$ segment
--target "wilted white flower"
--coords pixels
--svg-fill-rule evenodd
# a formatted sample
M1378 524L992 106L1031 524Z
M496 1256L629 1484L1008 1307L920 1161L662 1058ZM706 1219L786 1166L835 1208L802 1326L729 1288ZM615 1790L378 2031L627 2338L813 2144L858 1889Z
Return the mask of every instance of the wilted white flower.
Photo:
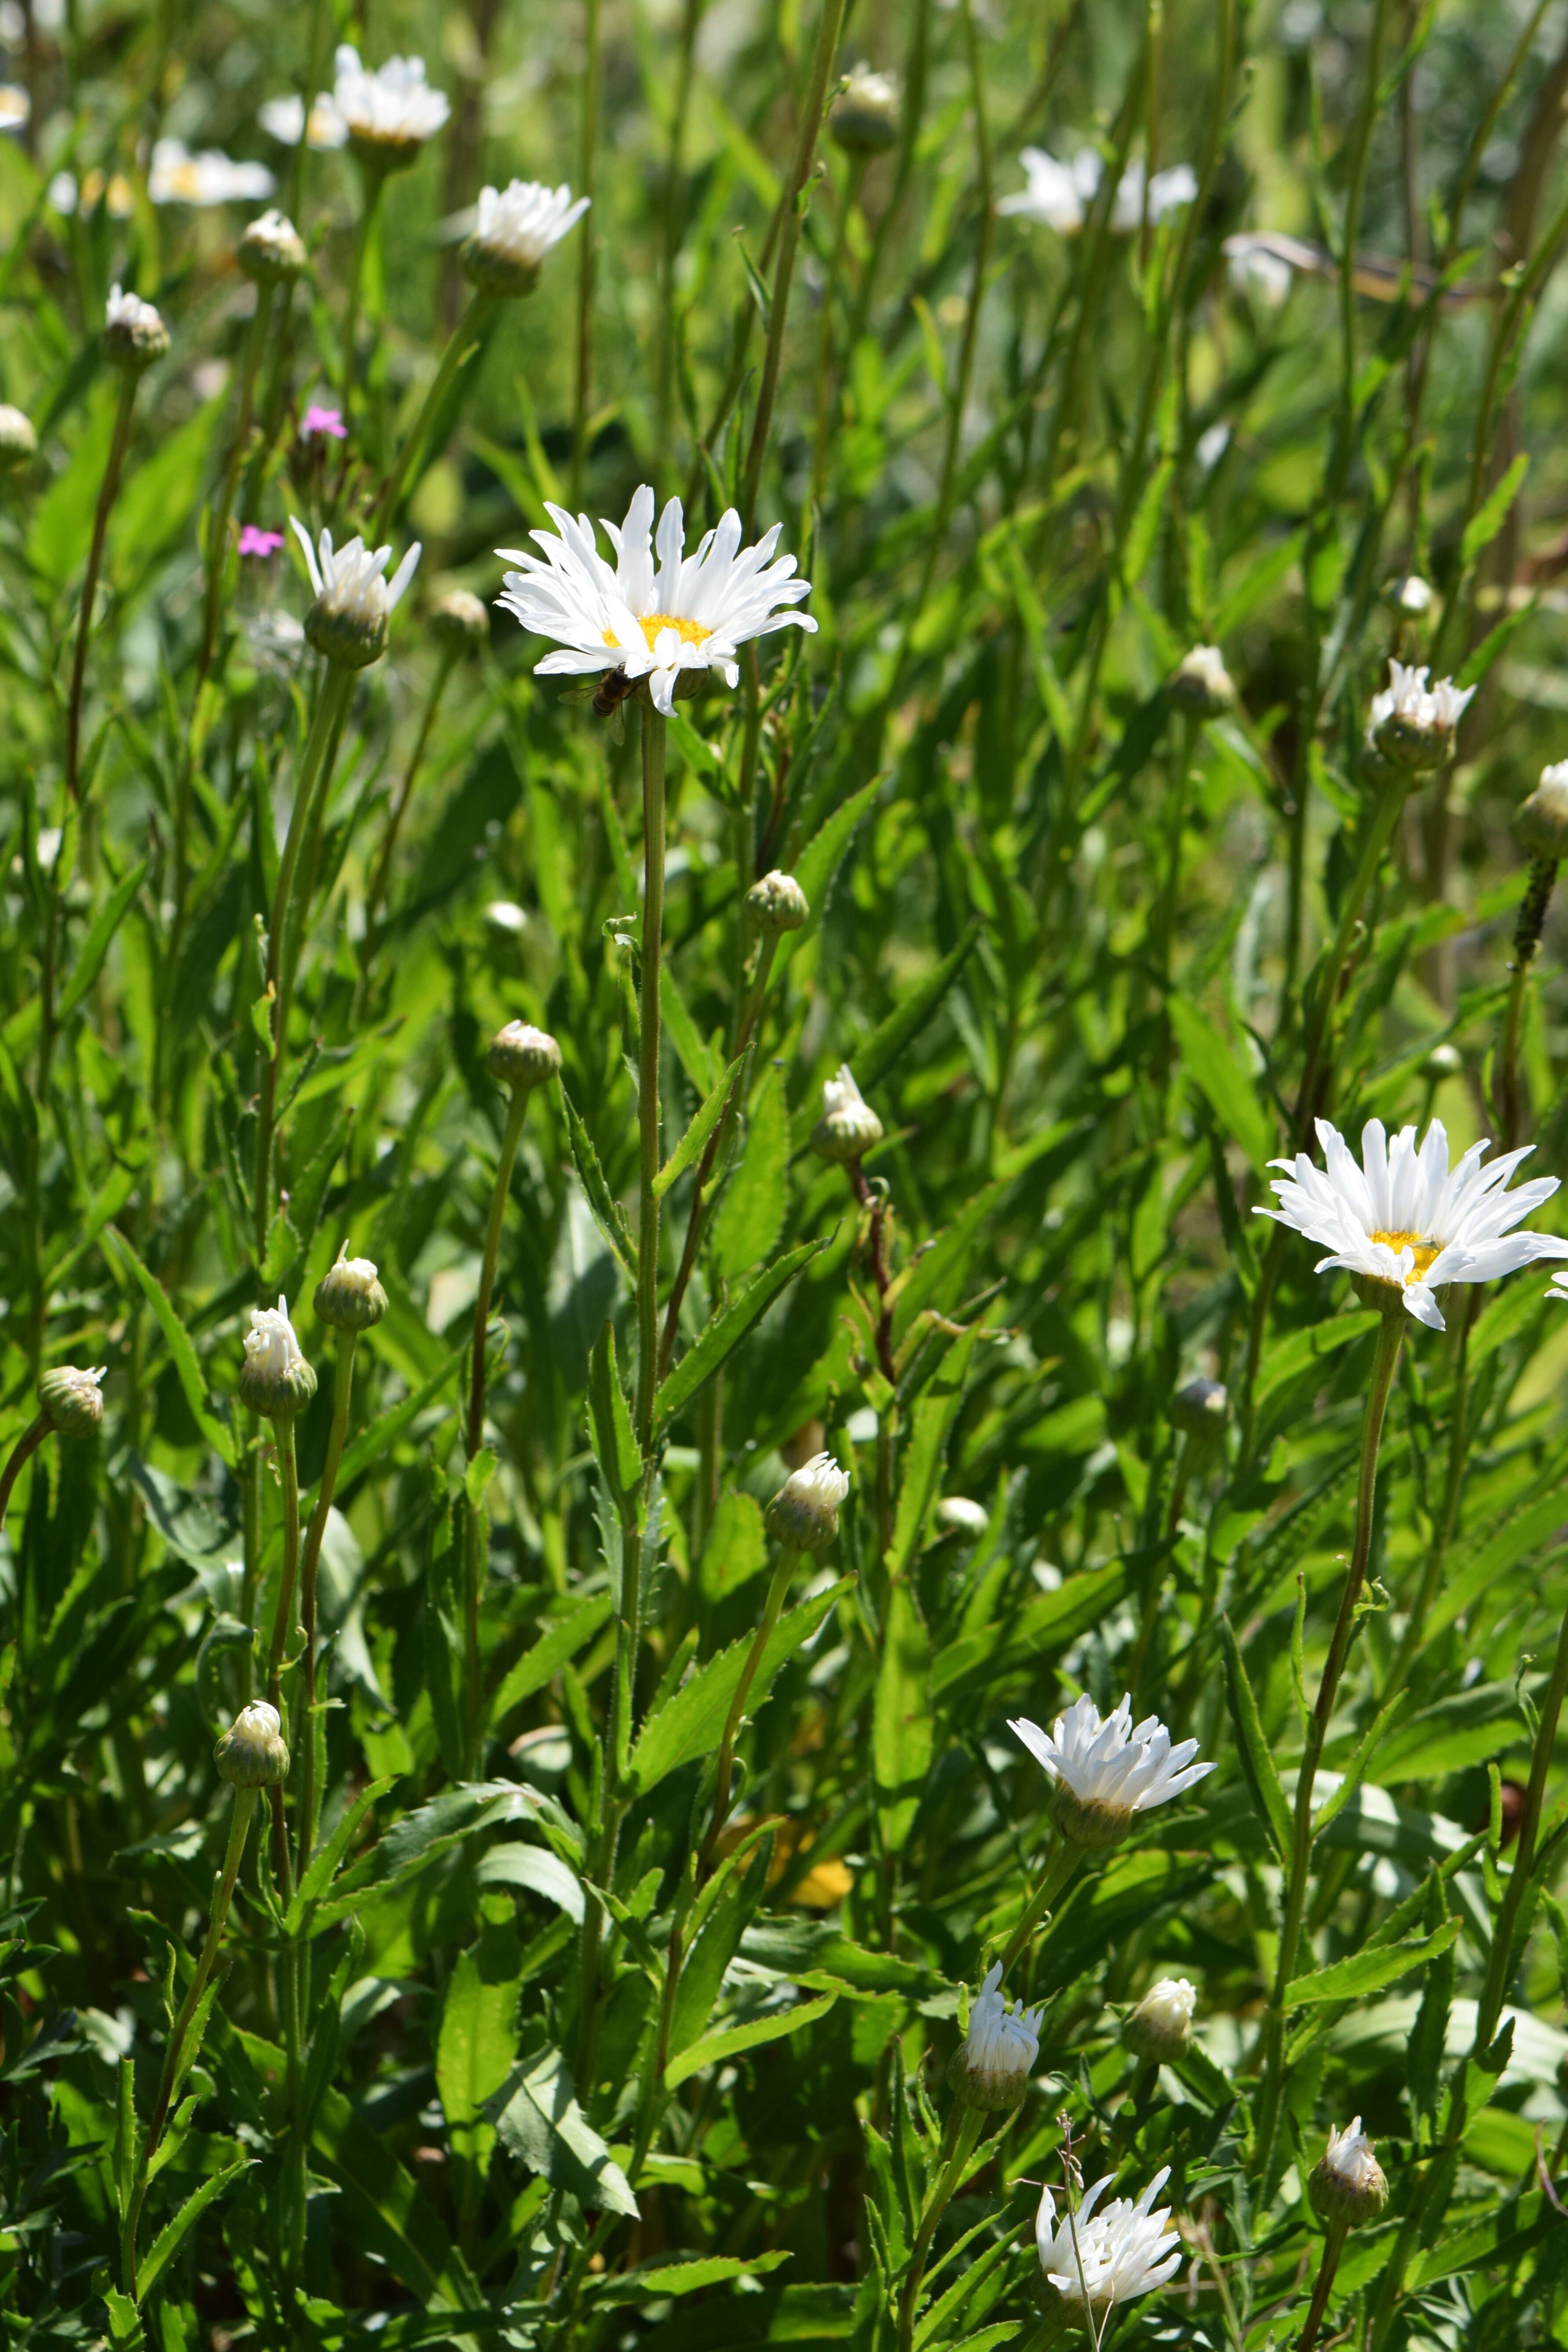
M1357 2116L1344 2131L1331 2131L1325 2152L1309 2178L1309 2191L1315 2212L1327 2223L1355 2227L1375 2219L1387 2200L1388 2184Z
M1051 1812L1064 1836L1084 1846L1111 1846L1126 1835L1137 1812L1149 1811L1187 1790L1215 1768L1212 1761L1193 1762L1199 1743L1192 1738L1173 1746L1168 1729L1155 1716L1133 1725L1129 1695L1103 1719L1085 1693L1057 1721L1051 1734L1027 1718L1010 1720L1009 1727L1051 1778Z
M1184 656L1171 679L1168 691L1173 705L1199 716L1212 717L1229 708L1235 699L1235 689L1218 647L1209 645L1197 645Z
M1435 1292L1450 1283L1489 1283L1539 1259L1568 1257L1568 1239L1512 1230L1559 1189L1556 1178L1540 1178L1507 1192L1508 1180L1533 1148L1516 1150L1483 1169L1486 1139L1472 1146L1450 1172L1446 1129L1434 1119L1418 1151L1413 1125L1400 1129L1390 1145L1382 1121L1370 1120L1363 1130L1361 1166L1336 1129L1321 1118L1315 1124L1326 1167L1319 1171L1304 1153L1270 1163L1287 1173L1271 1183L1280 1207L1254 1212L1291 1227L1329 1251L1313 1270L1341 1269L1401 1295L1406 1311L1435 1330L1446 1328Z
M463 247L462 262L465 275L479 290L497 295L522 295L532 289L548 252L567 235L591 205L587 194L573 200L569 184L563 184L552 190L540 184L513 180L503 192L488 185L480 190L475 229Z
M260 201L272 194L276 184L272 173L263 163L238 162L215 150L193 153L179 140L162 137L153 146L148 183L149 199L155 205L182 204L204 209L233 201Z
M857 1162L883 1135L881 1119L864 1100L847 1065L841 1065L834 1076L823 1083L823 1113L811 1132L811 1148L822 1158L843 1164Z
M1005 2001L999 1990L1003 1967L998 1959L988 1972L970 2013L967 2038L951 2060L948 2070L948 2085L975 2106L992 2113L1009 2109L1020 2104L1038 2058L1040 2025L1044 2014L1043 2006L1030 2009Z
M257 111L261 126L281 144L296 147L304 132L312 150L326 152L341 148L348 142L349 127L333 99L322 93L310 107L308 126L304 100L297 92L267 100Z
M1066 236L1080 233L1101 184L1104 163L1097 150L1085 147L1067 164L1041 150L1026 146L1019 158L1026 173L1026 187L998 202L998 213L1025 216ZM1191 203L1198 193L1196 176L1189 165L1182 164L1156 173L1147 185L1147 218L1156 224L1166 213ZM1140 226L1145 215L1145 166L1136 161L1127 166L1115 193L1110 226L1115 233L1129 234Z
M416 58L392 58L376 70L366 68L353 46L341 43L336 52L333 101L347 128L347 137L361 158L385 168L413 162L424 143L444 127L451 110L445 95L426 84L424 61Z
M1151 1987L1123 2023L1123 2042L1139 2056L1163 2062L1180 2054L1188 2043L1197 1999L1196 1988L1186 1979L1163 1978Z
M157 309L133 293L125 293L118 283L112 287L107 302L103 341L104 354L113 365L134 370L144 368L168 353L169 332Z
M1036 2224L1037 2247L1043 2278L1069 2305L1090 2307L1097 2315L1165 2285L1179 2268L1182 2259L1178 2232L1166 2229L1171 2208L1152 2210L1154 2200L1169 2177L1169 2167L1163 2168L1136 2201L1119 2198L1098 2210L1098 2200L1117 2176L1105 2176L1085 2193L1074 2217L1064 2214L1058 2227L1056 2201L1049 2186L1043 2189Z
M1390 685L1375 696L1370 706L1366 739L1369 747L1395 763L1420 772L1440 765L1451 753L1455 729L1477 688L1458 687L1452 679L1442 679L1427 689L1428 668L1410 667L1390 658Z
M547 506L558 533L532 532L543 560L514 548L497 550L502 560L523 567L507 573L505 593L496 601L534 633L555 639L559 647L537 665L539 675L620 671L632 680L646 679L653 706L668 716L683 677L718 670L732 689L738 682L737 647L790 625L815 632L815 619L789 609L810 593L810 583L797 578L794 557L770 562L780 530L775 524L754 547L740 551L741 523L736 509L727 509L689 558L684 554L684 519L680 500L671 499L659 520L653 568L653 490L645 485L635 492L622 525L601 524L617 557L614 569L599 555L590 518Z
M781 1546L792 1550L819 1552L827 1549L838 1533L838 1510L852 1483L831 1454L823 1451L793 1472L768 1507L765 1516L768 1530Z
M21 86L0 83L0 132L18 132L26 127L31 118L31 100L28 91Z
M286 1299L280 1294L277 1308L254 1308L244 1341L244 1358L239 1381L239 1394L244 1404L265 1417L287 1420L301 1410L316 1393L316 1373L305 1358L288 1316Z
M289 1753L277 1710L265 1700L254 1700L240 1710L229 1730L215 1744L214 1758L220 1776L233 1786L247 1789L280 1786L287 1780Z
M317 547L298 518L292 518L293 528L301 544L316 599L306 616L305 632L311 644L329 661L354 669L378 659L385 647L390 618L417 568L422 543L413 542L390 582L382 576L392 551L390 546L370 551L357 535L337 550L329 530L323 529Z

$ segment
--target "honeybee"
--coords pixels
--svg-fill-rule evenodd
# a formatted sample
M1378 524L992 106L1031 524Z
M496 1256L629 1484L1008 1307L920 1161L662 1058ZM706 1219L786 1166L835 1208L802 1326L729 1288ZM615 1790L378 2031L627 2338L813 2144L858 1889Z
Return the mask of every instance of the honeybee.
M615 740L619 742L624 738L624 705L635 697L640 681L629 676L625 669L607 670L591 685L570 690L563 698L577 704L587 700L595 718L612 720Z

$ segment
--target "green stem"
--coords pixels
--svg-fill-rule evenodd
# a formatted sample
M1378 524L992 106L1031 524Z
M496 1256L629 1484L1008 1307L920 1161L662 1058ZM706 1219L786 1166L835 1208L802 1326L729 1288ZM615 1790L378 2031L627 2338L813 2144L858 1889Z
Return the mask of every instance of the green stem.
M450 338L419 413L385 481L368 535L369 541L378 544L391 528L410 467L422 450L455 375L472 360L481 345L491 314L498 305L497 295L476 289Z
M842 193L828 280L822 294L817 375L815 446L812 474L812 496L820 502L827 487L829 442L839 413L834 367L833 301L843 278L850 222L858 200L866 158L857 155L851 157Z
M263 1485L262 1444L258 1419L253 1414L248 1416L249 1430L242 1476L242 1584L241 1616L250 1636L241 1655L242 1702L248 1702L253 1696L256 1607L259 1592Z
M246 1834L258 1793L255 1788L235 1788L226 1851L217 1884L206 1937L193 1975L176 2018L167 2047L157 2101L138 2162L136 2180L127 2208L121 2233L121 2269L124 2292L138 2300L136 2241L151 2163L160 2144L178 2080L185 2039L215 1960L242 1859Z
M1317 2339L1347 2231L1347 2225L1342 2221L1331 2225L1327 2232L1310 2307L1301 2334L1297 2340L1296 2352L1312 2352Z
M80 731L87 656L109 519L116 499L129 442L139 375L128 368L122 373L118 407L109 454L95 510L79 613L68 708L65 777L71 802L80 799Z
M259 363L272 313L275 289L269 285L258 287L256 310L247 332L235 435L218 493L209 510L206 543L206 586L202 642L197 672L197 698L210 671L216 638L222 591L227 565L229 524L242 465L249 439ZM176 866L177 904L182 903L184 869L184 830L177 822ZM181 807L188 817L189 772L183 772L185 794Z
M320 1796L317 1752L317 1591L319 1561L346 1439L351 1391L352 1370L359 1333L351 1328L338 1331L332 1420L318 1493L306 1536L300 1566L300 1617L304 1636L301 1706L302 1755L301 1801L298 1828L298 1876L303 1877L313 1853Z
M443 651L417 737L404 776L388 819L386 829L366 893L364 914L367 961L373 948L373 933L385 896L400 833L450 676L457 657L455 651Z
M1568 1612L1564 1612L1550 1683L1539 1717L1513 1866L1505 1892L1493 1937L1487 1975L1479 2002L1472 2054L1478 2057L1490 2047L1507 1996L1517 1918L1532 1874L1540 1826L1565 1695L1568 1691Z
M1406 1309L1397 1293L1383 1309L1365 1413L1353 1550L1313 1711L1308 1722L1303 1756L1298 1774L1283 1917L1273 1990L1264 2029L1264 2073L1260 2095L1257 2140L1260 2175L1266 2185L1271 2183L1283 2078L1285 2014L1289 1989L1296 1974L1313 1837L1312 1809L1315 1782L1363 1591L1374 1529L1377 1465L1384 1422L1404 1336Z
M736 1740L745 1716L747 1700L802 1556L793 1549L781 1549L767 1594L763 1613L754 1634L726 1721L719 1748L713 1812L698 1861L697 1875L699 1885L710 1869L716 1847L728 1815Z
M660 262L655 396L659 452L669 453L673 443L674 353L676 332L675 278L680 249L685 137L694 72L695 41L706 0L685 0L664 194L664 219Z
M640 1139L639 1200L637 1434L647 1475L652 1471L654 1399L658 1374L658 1261L660 1203L653 1188L660 1166L661 970L665 843L665 719L648 701L642 708L644 882L641 948L639 1104Z
M1529 882L1516 926L1511 979L1498 1059L1498 1093L1500 1149L1506 1152L1516 1147L1521 1124L1518 1065L1523 1006L1530 969L1536 953L1557 874L1558 859L1540 856L1532 862Z
M349 426L357 373L357 340L364 268L371 241L378 221L386 183L386 173L368 167L364 173L364 200L356 234L346 299L343 336L343 378L340 392L340 420L345 428Z
M984 2112L965 2103L955 2103L946 2137L952 2144L950 2153L927 2194L905 2269L899 2298L897 2333L898 2352L912 2352L916 2311L928 2253L937 2223L963 2179L983 2126Z
M476 1300L469 1394L465 1433L465 1459L472 1464L483 1447L486 1407L487 1328L512 1172L532 1087L520 1079L514 1083L490 1205L479 1286ZM465 1713L469 1727L471 1775L476 1775L484 1736L479 1651L479 1618L486 1564L482 1528L483 1501L469 1495L464 1500L464 1579Z
M596 247L594 206L591 204L579 224L580 240L572 434L571 493L574 510L580 505L582 478L586 461L592 361L592 325ZM585 0L585 56L581 84L577 194L593 196L600 95L601 46L601 0Z
M1000 1954L1003 1977L1007 1976L1028 1945L1037 1927L1074 1875L1084 1857L1084 1849L1062 1838L1048 1859L1040 1883Z
M281 1714L281 1677L289 1633L295 1622L300 1546L300 1516L293 1416L283 1416L273 1423L284 1499L284 1547L268 1657L267 1702Z
M0 1474L0 1532L4 1529L12 1493L21 1469L50 1431L53 1425L47 1415L41 1412L20 1437Z

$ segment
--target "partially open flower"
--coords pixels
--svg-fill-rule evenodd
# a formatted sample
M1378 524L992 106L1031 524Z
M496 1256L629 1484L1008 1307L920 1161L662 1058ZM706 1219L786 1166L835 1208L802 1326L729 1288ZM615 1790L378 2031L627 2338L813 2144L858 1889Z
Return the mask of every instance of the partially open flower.
M863 1099L847 1065L842 1065L823 1087L824 1111L811 1132L810 1146L821 1157L841 1165L856 1162L883 1138L883 1130L880 1118Z
M68 1439L83 1439L93 1435L102 1422L104 1408L101 1386L107 1367L85 1370L65 1365L47 1371L40 1377L37 1392L40 1408L55 1433Z
M1544 767L1536 788L1521 802L1514 815L1513 828L1520 844L1532 858L1559 861L1568 854L1568 760Z
M339 1256L317 1287L314 1297L315 1311L321 1321L339 1330L362 1331L380 1322L387 1312L389 1301L374 1264L366 1258L348 1259L346 1241L340 1247Z
M307 264L307 251L298 232L281 211L275 206L250 222L242 234L235 254L239 269L260 286L287 282L300 275Z
M969 2016L967 2036L948 2064L948 2086L971 2105L988 2112L1004 2112L1021 2103L1038 2058L1040 2028L1044 2006L1030 2009L1005 2001L999 1990L1003 1967L998 1960L987 1974Z
M1173 1425L1195 1442L1202 1444L1218 1443L1224 1435L1229 1411L1228 1391L1224 1384L1200 1376L1185 1383L1171 1398L1168 1412Z
M1199 718L1216 717L1233 705L1236 691L1218 648L1209 645L1199 645L1191 649L1184 657L1171 679L1167 689L1171 704Z
M109 363L131 372L141 372L166 355L171 343L167 329L156 307L115 285L111 288L107 305L102 352Z
M280 1295L277 1309L252 1309L250 1328L244 1339L244 1358L238 1384L241 1402L263 1417L277 1421L292 1419L316 1395L316 1374L303 1354L288 1316L286 1299Z
M1049 2187L1043 2189L1036 2224L1037 2251L1044 2284L1080 2315L1092 2312L1098 2323L1113 2308L1165 2285L1182 2265L1179 2233L1166 2228L1171 2208L1152 2210L1154 2200L1169 2177L1169 2166L1160 2169L1138 2200L1117 2199L1098 2210L1100 2198L1116 2176L1105 2176L1086 2191L1074 2215L1057 2225L1056 2200Z
M768 1533L785 1549L798 1551L822 1552L830 1547L838 1534L838 1512L852 1482L831 1454L821 1453L793 1473L768 1506L765 1517Z
M492 1076L513 1089L532 1087L558 1076L560 1066L560 1048L553 1036L521 1020L509 1023L496 1034L486 1055L487 1066Z
M489 641L488 612L482 601L471 593L458 588L444 595L429 612L431 632L443 654L455 657L482 649Z
M389 545L371 551L357 535L337 550L329 530L322 529L318 550L297 516L291 521L303 551L316 597L303 624L309 642L330 664L354 670L376 661L385 650L391 616L416 570L422 550L418 541L410 547L390 582L382 576L392 551Z
M754 884L747 894L746 904L748 917L758 929L776 933L800 929L809 919L810 909L804 891L794 877L776 869Z
M897 143L900 125L898 88L892 77L872 70L862 61L855 64L830 109L828 122L830 134L840 147L852 155L868 158L885 152Z
M1165 1978L1151 1987L1123 2023L1122 2037L1125 2046L1141 2058L1165 2063L1181 2054L1188 2045L1197 1997L1195 1988L1187 1979Z
M1147 1811L1186 1791L1214 1769L1213 1761L1195 1761L1198 1741L1190 1738L1173 1746L1168 1729L1154 1716L1134 1726L1129 1696L1104 1719L1085 1693L1057 1721L1051 1734L1029 1719L1010 1720L1009 1727L1051 1778L1051 1814L1063 1836L1082 1847L1104 1849L1126 1837L1138 1812Z
M1369 709L1367 745L1396 767L1416 773L1430 772L1452 756L1456 729L1476 689L1458 687L1452 679L1441 679L1428 690L1427 667L1412 667L1390 659L1390 685L1374 698Z
M346 128L349 145L361 164L375 172L401 170L415 163L423 145L444 125L451 110L445 95L427 86L423 59L394 57L375 71L366 68L353 46L345 43L337 47L333 103Z
M1388 2184L1357 2116L1346 2130L1331 2132L1325 2152L1309 2178L1309 2191L1314 2210L1327 2224L1355 2228L1378 2218L1387 2200Z
M214 1759L220 1777L237 1789L257 1789L284 1785L289 1769L289 1752L277 1711L267 1702L256 1699L242 1708L229 1729L215 1743Z
M36 431L26 415L13 404L0 403L0 473L12 471L26 464L37 452L37 443Z
M569 184L563 184L552 190L540 184L513 180L504 191L486 185L479 194L475 229L462 248L461 260L465 274L479 291L497 297L520 297L533 291L548 252L567 235L591 205L587 195L573 200Z

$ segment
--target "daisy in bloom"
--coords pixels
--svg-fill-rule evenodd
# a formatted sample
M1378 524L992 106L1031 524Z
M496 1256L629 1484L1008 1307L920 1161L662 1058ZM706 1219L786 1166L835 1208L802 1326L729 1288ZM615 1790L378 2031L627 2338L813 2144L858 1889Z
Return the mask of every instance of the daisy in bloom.
M1116 2176L1106 2176L1087 2190L1074 2216L1057 2221L1056 2201L1049 2187L1043 2189L1036 2224L1037 2249L1043 2278L1065 2301L1102 2315L1112 2307L1164 2286L1181 2266L1179 2233L1166 2228L1171 2208L1152 2210L1155 2199L1169 2177L1169 2166L1162 2168L1138 2200L1117 2199L1097 2210L1098 2201Z
M1136 1812L1149 1811L1187 1790L1214 1769L1213 1761L1197 1761L1197 1740L1190 1738L1173 1746L1168 1729L1154 1716L1134 1726L1128 1695L1108 1717L1102 1718L1092 1698L1085 1693L1056 1722L1050 1734L1029 1719L1009 1720L1009 1727L1051 1777L1053 1815L1062 1834L1080 1846L1112 1846L1127 1834Z
M1459 688L1452 679L1442 679L1427 689L1428 668L1410 667L1390 658L1390 684L1375 697L1370 706L1366 739L1368 746L1396 763L1422 772L1438 766L1450 755L1456 728L1477 688Z
M566 183L552 190L541 184L513 180L503 192L487 185L480 191L473 233L463 247L462 260L465 275L480 290L499 295L519 295L530 291L549 251L565 236L590 207L590 196L573 197Z
M305 619L306 635L328 660L348 667L360 667L378 658L385 646L390 618L418 566L422 543L413 542L390 582L383 577L392 548L368 549L358 536L336 549L330 530L323 528L316 546L298 518L291 520L301 546L316 599Z
M1558 1190L1557 1179L1539 1178L1509 1192L1508 1181L1532 1147L1508 1153L1483 1170L1484 1140L1472 1146L1450 1171L1446 1129L1434 1119L1417 1152L1415 1127L1403 1128L1389 1143L1383 1123L1374 1118L1363 1130L1361 1167L1336 1129L1322 1118L1315 1123L1326 1169L1318 1171L1304 1153L1270 1163L1287 1172L1271 1185L1281 1206L1256 1211L1301 1233L1328 1251L1314 1270L1338 1268L1401 1294L1406 1311L1437 1331L1447 1328L1435 1294L1448 1283L1488 1283L1542 1258L1568 1257L1568 1239L1512 1230Z
M451 110L445 95L427 86L423 58L393 58L377 70L367 69L353 46L344 43L337 48L332 101L346 128L347 139L362 159L386 168L413 162L423 145L444 127Z
M1022 149L1019 159L1026 173L1026 187L998 202L999 214L1020 215L1068 236L1080 234L1102 181L1103 163L1096 149L1084 148L1068 164L1032 146ZM1147 217L1155 225L1167 213L1193 202L1198 186L1191 166L1181 164L1155 173L1147 189ZM1110 225L1114 233L1130 234L1141 226L1145 212L1145 166L1137 162L1128 165L1116 190Z
M998 1960L987 1974L970 2013L967 2039L954 2056L948 2070L949 2085L975 2106L992 2113L1009 2109L1020 2104L1038 2059L1040 2027L1044 2012L1043 2006L1026 2011L1021 2003L1009 2004L1000 1994L1002 1966Z
M349 127L334 100L324 94L317 98L307 118L304 101L297 92L265 101L258 112L260 126L281 144L297 147L303 134L313 151L327 152L341 148L348 142Z
M808 614L788 610L810 594L810 583L796 577L793 556L770 562L780 530L775 524L754 547L740 551L740 517L728 509L690 557L685 555L681 501L672 498L658 522L654 570L653 490L644 484L634 495L622 525L601 524L617 559L613 568L598 554L590 518L547 507L559 534L531 532L544 560L513 548L496 551L502 560L523 568L507 573L499 604L533 633L555 639L561 648L538 663L538 674L622 672L629 680L646 680L653 708L670 716L682 674L718 671L731 689L738 684L737 646L792 625L814 633L818 624Z
M153 146L148 184L149 198L156 205L181 204L206 209L232 201L261 201L274 192L274 176L264 164L237 162L216 150L193 154L179 140L162 138Z

